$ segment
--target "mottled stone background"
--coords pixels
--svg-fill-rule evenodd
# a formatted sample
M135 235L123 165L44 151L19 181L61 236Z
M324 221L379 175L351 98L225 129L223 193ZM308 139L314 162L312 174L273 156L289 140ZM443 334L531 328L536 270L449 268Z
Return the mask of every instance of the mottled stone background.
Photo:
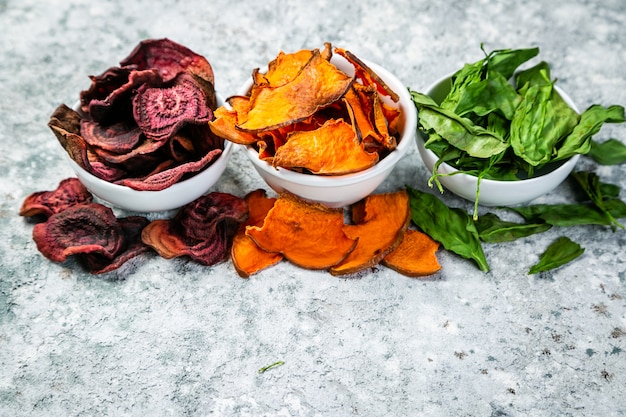
M318 47L328 40L390 70L411 88L419 91L441 76L482 57L481 42L489 49L538 46L560 84L582 110L592 104L626 104L626 6L623 1L422 1L242 1L0 0L0 416L409 416L617 416L626 414L626 294L625 231L592 226L555 230L531 238L484 248L493 271L483 274L473 264L444 250L438 254L444 269L431 280L409 279L381 267L346 280L325 273L306 271L284 262L247 280L238 277L229 261L208 269L183 259L165 260L150 254L107 276L89 276L74 263L54 264L40 256L31 238L32 224L17 215L20 204L30 192L55 188L59 181L72 175L59 146L46 124L51 111L60 103L75 104L79 91L89 86L88 74L98 74L123 58L144 38L169 37L208 57L215 69L217 89L225 96L234 93L255 67L263 66L279 52ZM527 270L551 241L564 234L587 249L579 260L552 272L529 277ZM241 195L265 185L238 150L216 189ZM379 191L397 190L407 184L425 191L427 175L414 147ZM603 180L626 188L626 166L605 168L584 159L579 168L595 170ZM626 125L605 127L595 138L626 140ZM568 201L571 191L566 184L540 202ZM447 193L442 198L450 205L470 209L469 204ZM278 361L285 364L260 375L257 369Z

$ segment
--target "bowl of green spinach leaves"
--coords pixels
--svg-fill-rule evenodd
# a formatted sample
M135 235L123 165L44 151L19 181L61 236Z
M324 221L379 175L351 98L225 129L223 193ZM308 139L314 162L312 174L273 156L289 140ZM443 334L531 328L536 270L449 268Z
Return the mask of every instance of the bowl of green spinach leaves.
M528 202L557 188L574 168L580 156L590 151L592 139L605 122L623 122L623 107L592 105L581 114L572 100L551 77L549 64L544 61L524 69L520 67L538 55L539 48L496 50L485 54L484 58L464 66L453 74L443 77L428 87L424 93L411 91L411 97L418 111L418 133L416 139L420 155L431 174L428 182L430 186L436 185L442 193L445 188L470 201L486 206L509 206Z

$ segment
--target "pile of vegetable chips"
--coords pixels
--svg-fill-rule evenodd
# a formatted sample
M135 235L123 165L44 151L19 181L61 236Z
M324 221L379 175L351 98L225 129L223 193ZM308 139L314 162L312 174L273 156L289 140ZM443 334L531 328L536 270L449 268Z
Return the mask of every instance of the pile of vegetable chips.
M281 53L269 64L266 73L260 72L258 68L253 71L251 88L246 96L232 96L227 99L229 107L222 106L215 111L215 119L208 122L214 134L235 143L254 146L259 152L259 157L276 167L281 167L300 172L321 175L341 175L361 171L371 167L396 147L398 138L397 126L401 111L381 98L387 95L393 103L400 99L371 68L349 51L334 47L334 53L343 56L354 68L354 75L347 74L332 63L333 49L327 42L323 49L303 50L293 53Z

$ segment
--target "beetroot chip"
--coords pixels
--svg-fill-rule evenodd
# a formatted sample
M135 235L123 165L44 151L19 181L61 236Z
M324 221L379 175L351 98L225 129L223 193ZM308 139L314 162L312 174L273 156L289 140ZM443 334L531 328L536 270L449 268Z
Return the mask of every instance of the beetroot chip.
M105 125L91 120L83 119L80 124L82 138L90 145L100 149L118 154L122 154L131 151L142 139L142 131L135 125L130 125L125 122L119 122L109 125Z
M142 240L154 249L163 257L168 259L183 256L188 256L195 261L204 265L212 265L221 261L227 257L232 237L239 224L247 219L248 209L244 199L225 193L214 192L201 197L181 208L174 218L170 220L156 220L150 223L142 232Z
M162 39L150 39L142 41L120 64L123 66L135 66L139 69L157 69L165 82L172 80L181 72L186 71L214 85L214 76L212 68L209 62L202 56L197 54L186 47L170 40L166 38Z
M149 220L142 216L129 216L127 217L119 218L118 221L122 229L124 240L123 248L111 259L96 252L81 255L82 262L87 270L93 274L101 274L113 271L119 268L128 261L144 253L151 251L151 248L141 241L141 236L142 230L149 224Z
M40 215L47 219L47 218L68 208L74 205L91 203L93 199L92 195L82 183L76 178L68 178L61 181L55 190L35 192L26 197L19 211L20 216L30 217Z
M209 165L221 155L223 149L214 149L206 154L199 161L193 161L178 165L161 171L155 172L143 178L125 178L115 181L116 184L125 186L142 191L157 191L162 190L178 182L184 175L192 173L197 173Z
M92 82L88 90L80 91L81 110L96 122L109 123L113 120L119 121L132 117L132 110L130 100L131 95L140 85L151 85L158 86L163 82L157 69L137 70L132 67L121 68L112 66L99 76L89 76Z
M137 124L147 137L156 140L165 140L171 137L181 128L187 124L205 124L213 118L213 114L207 103L205 94L190 75L181 72L174 80L172 85L168 87L152 87L146 84L140 87L133 99L133 115Z
M122 229L111 209L103 205L94 203L71 206L60 212L50 216L46 222L36 224L33 229L33 238L40 252L47 258L56 262L64 262L68 256L79 254L95 252L111 259L119 252L125 242Z

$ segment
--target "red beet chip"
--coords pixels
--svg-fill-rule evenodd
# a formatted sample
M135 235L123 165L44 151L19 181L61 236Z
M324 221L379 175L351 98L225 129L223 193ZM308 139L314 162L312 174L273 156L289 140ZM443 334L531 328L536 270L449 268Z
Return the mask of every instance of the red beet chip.
M90 76L91 84L88 90L81 91L80 96L81 110L92 119L101 123L110 123L132 118L131 96L138 87L145 84L157 86L162 84L162 80L157 69L138 70L132 67L121 68L112 66L99 76Z
M64 262L68 256L79 254L96 252L110 259L114 257L124 245L124 237L122 228L111 209L103 205L94 203L71 206L60 212L50 216L46 222L36 224L33 229L33 238L40 252L47 258L56 262Z
M212 112L209 108L203 91L189 74L181 73L174 79L173 84L168 87L152 87L147 84L141 86L133 98L133 116L138 126L148 138L156 140L165 140L170 138L180 129L187 124L205 124L213 118Z
M176 183L187 174L197 173L209 165L221 155L223 149L214 149L206 154L199 161L193 161L171 167L170 164L162 164L167 168L163 170L156 170L147 176L139 178L125 178L115 181L116 184L126 186L136 190L145 191L158 191L167 188Z
M132 150L142 139L142 131L135 125L130 125L125 122L118 122L110 125L106 125L90 120L83 119L80 124L81 128L81 136L88 144L97 148L117 154L123 154Z
M165 82L172 80L181 72L186 71L214 85L214 76L212 68L209 62L202 56L197 54L186 47L170 40L166 38L162 39L150 39L142 41L120 64L123 66L135 66L139 69L149 69L156 68Z
M163 257L168 259L183 256L188 256L195 261L204 265L213 265L227 258L232 237L239 224L247 219L248 209L244 199L225 193L214 192L201 197L181 208L174 218L170 220L156 220L150 223L142 232L142 240L154 249Z
M81 255L81 260L87 270L93 274L101 274L113 271L119 268L125 263L141 254L151 251L151 248L141 241L141 236L142 230L149 224L149 220L142 216L129 216L118 219L124 238L124 244L122 249L112 259L95 252Z
M81 204L91 203L93 199L92 195L82 183L76 178L68 178L61 181L55 190L35 192L26 197L20 209L19 214L21 216L29 217L41 215L46 219L54 214L58 213L74 205Z

